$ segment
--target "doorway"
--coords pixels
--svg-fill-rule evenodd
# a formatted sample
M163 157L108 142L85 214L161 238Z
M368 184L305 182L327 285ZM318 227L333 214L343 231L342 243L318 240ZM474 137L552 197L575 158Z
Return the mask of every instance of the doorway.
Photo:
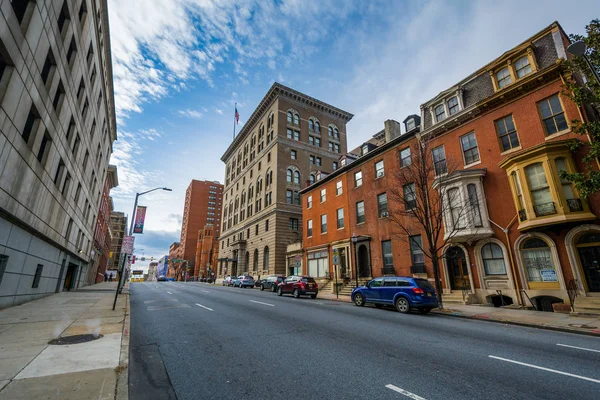
M369 252L366 245L362 244L363 245L359 245L358 252L358 274L359 278L367 278L371 276L371 272L369 256Z
M594 232L582 236L577 243L577 248L588 291L591 292L600 292L600 233Z
M466 264L466 257L462 248L457 246L449 248L446 252L446 258L451 290L470 290L470 284L468 271L468 267Z
M76 264L70 263L68 265L67 272L65 278L64 284L63 285L63 289L69 291L73 288L76 280L76 272L78 267Z

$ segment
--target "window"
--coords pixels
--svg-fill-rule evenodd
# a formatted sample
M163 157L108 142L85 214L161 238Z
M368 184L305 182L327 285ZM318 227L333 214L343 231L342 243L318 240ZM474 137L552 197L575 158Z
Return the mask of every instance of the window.
M297 205L301 205L300 193L298 191L294 191L294 204Z
M377 196L378 204L378 214L380 218L389 216L388 211L388 207L387 194L383 193Z
M471 164L480 160L478 148L477 143L474 132L472 132L467 134L460 137L461 144L465 163L467 165Z
M314 123L312 119L309 119L308 124L309 129L310 131L314 131Z
M314 145L315 143L315 137L309 135L309 144Z
M61 114L60 113L65 95L65 91L61 80L59 83L53 99L53 107L57 114Z
M459 110L459 103L457 97L453 97L448 100L448 107L449 115L451 115L456 114Z
M478 197L477 190L475 184L467 184L467 191L468 193L470 210L472 215L472 220L475 227L482 227L482 219L480 210Z
M356 210L357 224L364 223L365 221L365 214L364 201L360 201L356 203Z
M269 152L267 156L267 162L270 162L271 160L271 153Z
M307 237L311 237L313 233L313 225L312 220L308 220L307 223Z
M295 150L291 150L291 158L292 160L296 160L297 158L297 151Z
M314 165L315 163L315 156L311 155L309 157L309 161L311 165Z
M321 147L321 139L317 137L315 137L314 142L315 146L317 147Z
M299 141L300 137L299 139L299 133L300 135L299 131L294 131L293 133L294 137L292 138L296 141Z
M369 150L369 146L366 144L362 146L361 151L362 155L363 155L367 154Z
M408 120L406 124L406 128L407 132L410 131L416 127L415 119L413 118L412 118Z
M287 134L287 138L289 139L293 139L293 130L288 128L286 132Z
M255 226L255 235L258 235L259 231L259 226L257 223Z
M309 210L312 206L312 195L309 195L307 198L307 208L309 208Z
M321 232L322 234L327 232L327 216L328 215L324 214L322 215L321 216Z
M338 169L338 162L334 161L332 164L332 167L334 171Z
M320 123L317 121L315 121L315 132L319 134L320 134Z
M450 188L447 192L449 209L451 219L449 229L455 230L456 229L461 229L465 228L465 224L463 216L462 207L461 208L462 203L459 188Z
M435 108L435 114L436 122L438 122L444 119L445 119L445 108L444 104L442 104L436 107Z
M508 85L512 83L512 81L510 73L508 67L505 67L496 73L496 76L498 84L499 89L501 89Z
M320 157L316 157L316 165L321 166L322 166L322 158Z
M558 95L555 95L547 99L540 101L538 105L546 135L549 135L566 130L568 127Z
M89 158L89 151L86 150L85 157L84 155L83 167L84 172L87 168L87 166Z
M516 73L518 78L521 78L528 74L532 72L532 69L527 56L524 56L520 58L515 62Z
M417 205L415 186L413 182L409 184L403 186L403 193L405 205L405 211L409 211L415 209Z
M445 153L444 146L442 145L437 147L432 150L432 154L434 163L435 175L441 175L447 173L447 169Z
M37 264L37 266L33 281L32 286L32 288L38 288L42 273L43 269L43 265L41 264Z
M265 232L269 231L269 220L267 220L269 219L265 220Z
M411 151L410 147L400 151L399 155L400 159L400 166L403 167L409 166L411 163Z
M83 27L87 13L86 0L82 1L78 14L80 22L80 23Z
M293 171L291 169L287 169L286 175L287 179L287 183L291 184L293 181Z
M44 84L47 85L51 77L56 69L56 62L53 53L51 49L49 49L46 58L44 65L41 72L41 77Z
M556 158L555 161L556 166L559 176L562 188L562 192L565 199L566 200L571 211L582 211L578 209L573 209L573 202L575 197L572 186L570 181L566 180L567 179L560 178L560 172L563 171L568 172L565 158Z
M75 37L73 36L70 43L67 53L67 61L70 67L72 67L76 53L77 53L77 49L75 41Z
M2 254L0 254L0 285L1 285L3 278L7 265L9 257L9 256Z
M538 238L531 238L526 240L522 246L521 252L527 276L527 280L531 282L557 282L556 273L553 278L548 279L548 274L542 275L541 271L555 271L550 249L546 242Z
M384 270L384 273L394 273L393 257L391 240L381 241Z
M333 146L334 143L330 142L328 142L329 150L329 151L333 151L334 147Z
M520 146L519 140L512 116L512 114L496 121L495 122L496 130L500 143L502 151L506 151Z
M71 175L68 173L67 172L61 191L62 194L65 195L67 194L70 186L71 179Z
M39 125L40 119L39 115L37 111L33 105L32 105L29 112L25 125L22 131L22 137L26 144L28 143L32 133L36 132Z
M310 174L309 177L309 184L311 184L311 185L315 183L316 179L314 174Z
M293 204L293 191L291 190L286 190L286 203L289 204Z
M289 221L289 229L293 231L297 231L298 229L298 222L299 222L297 218L290 218Z
M54 179L54 182L57 186L62 178L62 175L65 169L65 165L62 159L63 158L61 158L57 167Z
M333 129L330 125L328 128L328 136L331 137L333 136Z
M45 131L37 156L38 161L44 165L47 158L47 155L52 141L48 131Z
M556 212L550 190L542 163L536 163L525 167L525 174L527 179L536 216L541 216L555 214Z
M424 265L424 254L422 248L422 240L420 235L415 236L410 236L409 238L411 253L411 258L413 266L418 265Z
M336 184L336 195L340 195L344 192L343 191L342 181L338 181Z
M300 183L300 173L299 171L295 171L294 174L294 184L299 185Z
M502 250L498 244L492 243L488 243L483 246L481 250L482 259L483 259L484 268L486 275L506 275L506 269Z
M381 160L376 163L375 164L375 177L378 178L384 176L384 164L383 160Z
M294 125L299 125L299 115L295 113L294 116Z
M344 209L342 208L338 209L337 210L337 229L341 229L344 228Z
M61 33L61 35L64 35L63 28L65 27L65 23L70 20L69 11L67 5L65 0L60 10L57 22L59 30Z
M26 14L29 14L34 6L35 6L35 2L32 0L28 1L22 0L12 0L11 3L14 12L20 25L25 18Z
M320 202L322 203L326 201L326 189L322 189L320 192Z
M359 187L362 186L362 172L360 171L356 171L354 175L354 181L355 187Z

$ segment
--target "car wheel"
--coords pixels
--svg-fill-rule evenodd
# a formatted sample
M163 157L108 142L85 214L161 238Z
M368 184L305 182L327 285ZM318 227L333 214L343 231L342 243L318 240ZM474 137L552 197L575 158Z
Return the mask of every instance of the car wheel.
M410 310L410 305L409 301L405 298L404 297L400 297L395 301L395 306L398 312L403 313L408 313Z
M362 294L360 293L358 293L354 295L354 304L357 306L364 306L365 304L364 298Z
M261 285L260 288L261 291L264 291L264 285Z
M429 312L433 309L429 308L423 308L419 309L419 311L421 314L426 314L431 313Z
M293 297L295 298L299 298L300 296L298 289L297 288L293 290Z
M272 285L271 288L271 292L275 292L277 291L277 287L274 285Z
M277 292L278 296L282 296L283 294L283 292L281 288L279 288Z
M312 299L316 299L318 297L316 296L318 295L314 294L310 296L311 298Z
M384 306L381 304L375 304L375 307L380 309L381 308Z

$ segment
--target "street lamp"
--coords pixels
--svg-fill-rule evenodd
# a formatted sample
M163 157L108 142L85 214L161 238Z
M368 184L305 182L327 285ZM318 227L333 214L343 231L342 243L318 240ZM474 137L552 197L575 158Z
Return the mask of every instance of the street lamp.
M600 77L591 62L589 58L585 53L587 49L586 43L580 40L573 43L568 46L567 51L571 54L577 57L583 57L595 78L598 84L600 84Z
M138 198L143 195L157 190L172 191L172 189L165 187L159 187L140 193L136 193L136 196L134 204L131 223L130 225L129 236L133 235L133 230L136 212L138 202Z
M353 233L351 239L354 248L353 253L354 264L355 270L355 279L356 287L358 287L358 277L356 249L356 244L358 240L358 238L355 233Z

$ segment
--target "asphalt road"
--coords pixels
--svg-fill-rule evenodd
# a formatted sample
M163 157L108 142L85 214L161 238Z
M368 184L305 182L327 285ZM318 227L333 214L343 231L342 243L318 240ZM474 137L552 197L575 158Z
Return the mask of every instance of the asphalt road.
M228 288L200 283L131 283L130 399L145 399L395 399L600 399L600 340L594 337L436 315L401 314L391 309L379 309L319 299L283 297L253 289Z

